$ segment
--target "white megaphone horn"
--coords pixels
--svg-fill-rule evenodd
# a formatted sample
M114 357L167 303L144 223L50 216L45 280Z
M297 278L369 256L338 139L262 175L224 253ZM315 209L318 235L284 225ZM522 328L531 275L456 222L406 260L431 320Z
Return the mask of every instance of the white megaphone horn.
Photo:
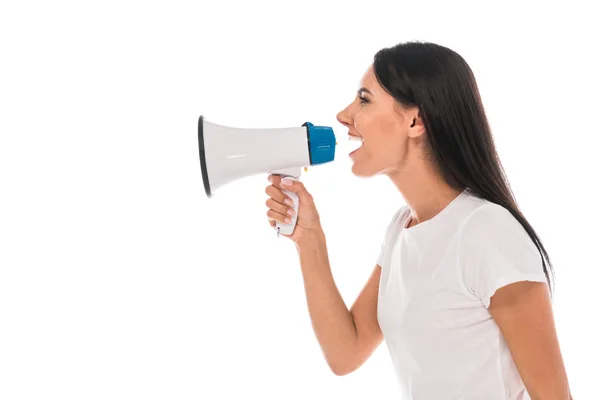
M309 166L333 161L335 156L336 139L331 127L314 125L308 122L298 127L257 129L235 128L209 123L201 114L198 124L199 155L203 182L206 194L210 199L216 189L238 179L261 173L274 174L299 179L303 168ZM277 233L289 235L293 233L296 224L298 211L298 199L296 194L288 190L283 191L293 200L295 213L290 224L276 223Z

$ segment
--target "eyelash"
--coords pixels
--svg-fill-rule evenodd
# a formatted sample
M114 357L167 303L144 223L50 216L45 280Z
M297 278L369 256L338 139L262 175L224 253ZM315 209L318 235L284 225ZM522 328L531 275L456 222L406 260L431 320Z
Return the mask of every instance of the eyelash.
M361 96L358 98L360 99L360 103L364 103L363 104L370 102L367 99Z

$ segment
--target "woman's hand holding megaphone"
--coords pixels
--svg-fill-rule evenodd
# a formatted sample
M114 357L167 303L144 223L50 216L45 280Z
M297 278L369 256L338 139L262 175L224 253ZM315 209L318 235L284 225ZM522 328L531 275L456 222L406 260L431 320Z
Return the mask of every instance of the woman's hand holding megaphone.
M297 244L302 240L315 233L318 233L321 229L320 218L312 197L305 187L302 182L291 179L287 179L275 174L270 174L269 179L270 185L266 187L265 192L269 197L265 203L268 208L267 215L271 226L275 227L277 222L289 224L294 214L294 209L292 201L282 190L288 190L297 195L299 204L296 225L294 231L291 235L283 235L289 238Z

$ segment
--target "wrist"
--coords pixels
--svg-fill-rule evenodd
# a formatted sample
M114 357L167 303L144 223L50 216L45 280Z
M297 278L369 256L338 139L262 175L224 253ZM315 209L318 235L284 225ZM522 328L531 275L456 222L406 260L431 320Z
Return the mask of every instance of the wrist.
M303 232L300 238L296 242L296 247L298 251L305 250L305 249L309 250L314 249L319 246L325 243L325 235L323 229L319 226L313 229Z

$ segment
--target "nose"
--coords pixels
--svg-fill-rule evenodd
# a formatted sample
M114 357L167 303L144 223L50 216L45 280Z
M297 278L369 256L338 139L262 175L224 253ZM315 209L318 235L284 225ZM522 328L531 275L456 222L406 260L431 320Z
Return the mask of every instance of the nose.
M349 111L349 110L350 105L337 114L336 118L337 118L338 122L347 127L349 127L353 124L352 121Z

